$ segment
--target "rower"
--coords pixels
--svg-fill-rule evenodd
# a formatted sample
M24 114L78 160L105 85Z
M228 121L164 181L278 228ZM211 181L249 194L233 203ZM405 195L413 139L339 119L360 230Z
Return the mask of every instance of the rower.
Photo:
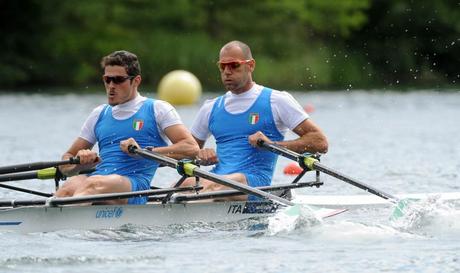
M137 56L129 51L116 51L102 59L101 64L104 73L102 77L107 97L107 103L96 107L86 120L79 137L74 142L63 156L64 160L78 155L81 165L64 165L59 168L65 176L71 174L79 169L96 166L96 171L86 175L80 175L70 178L56 193L56 197L71 197L111 193L149 190L151 181L159 165L146 160L137 159L128 155L127 147L135 143L144 146L153 146L156 152L169 155L177 159L194 157L198 151L198 146L187 129L183 124L175 109L167 102L144 97L140 95L138 89L142 80L140 66ZM113 200L103 202L115 204L143 204L147 202L147 196L138 196L127 199ZM99 155L91 149L97 142L99 149ZM173 144L167 146L168 141Z
M289 93L274 90L255 83L252 78L252 74L255 70L256 62L248 45L239 41L231 41L221 48L217 65L220 71L222 82L227 92L223 95L205 102L199 111L191 129L192 135L198 143L201 149L197 158L204 164L216 164L211 172L252 187L266 186L271 184L277 155L268 151L258 148L257 141L262 140L268 143L276 143L297 152L326 153L328 148L327 138L299 104ZM213 191L227 189L224 185L218 184L206 179L202 179L203 191ZM206 141L211 134L216 140L217 152L211 148L204 147ZM284 136L290 129L299 137L295 139L284 142ZM228 199L235 200L247 200L248 196L236 196ZM195 182L190 178L184 181L183 186L190 186ZM250 195L248 200L254 200L255 196Z

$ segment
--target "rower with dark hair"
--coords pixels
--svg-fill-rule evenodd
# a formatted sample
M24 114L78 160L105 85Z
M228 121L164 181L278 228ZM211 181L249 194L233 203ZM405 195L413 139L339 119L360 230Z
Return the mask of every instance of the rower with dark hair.
M82 165L67 165L59 167L62 173L69 174L76 172L80 169L96 165L96 171L88 175L81 175L73 177L58 190L55 195L59 197L77 196L107 193L147 190L159 164L144 159L134 158L128 154L127 146L136 143L143 147L152 146L154 151L177 159L196 156L199 148L190 133L183 124L175 109L167 102L147 98L140 95L138 89L142 79L140 65L136 55L127 51L115 51L102 59L101 64L104 73L102 78L106 91L108 102L95 108L83 125L79 136L61 158L66 159L71 157L78 156ZM127 199L107 201L107 203L128 204L141 204L147 202L147 196ZM91 150L97 142L99 149L99 157L96 152ZM173 143L168 147L168 141Z

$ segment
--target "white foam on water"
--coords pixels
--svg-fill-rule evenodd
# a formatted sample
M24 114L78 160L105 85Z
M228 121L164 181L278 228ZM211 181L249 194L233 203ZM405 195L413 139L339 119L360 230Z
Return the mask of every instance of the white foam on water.
M390 226L384 224L374 223L363 223L346 220L342 220L340 221L327 221L320 227L312 229L311 237L320 241L353 242L353 244L360 243L380 241L397 238L423 238L418 235L400 231Z
M316 215L313 209L307 205L299 204L297 197L293 201L296 205L279 210L276 214L268 219L268 234L273 235L283 233L289 233L293 231L308 230L315 226L322 224L322 219Z
M432 196L422 200L409 202L402 210L403 215L395 219L391 219L391 225L398 230L420 234L427 236L447 236L455 234L460 235L460 209L453 204L442 200L437 196Z

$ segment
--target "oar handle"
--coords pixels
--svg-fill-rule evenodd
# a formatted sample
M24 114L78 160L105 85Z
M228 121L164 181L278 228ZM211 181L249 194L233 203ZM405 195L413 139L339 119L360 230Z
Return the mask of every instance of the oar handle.
M265 142L264 140L260 139L256 141L258 146L266 149L277 154L283 155L285 157L295 161L298 161L300 154L297 153L279 145L271 144Z
M176 168L177 166L177 160L164 156L158 153L153 152L146 149L140 149L137 147L133 145L129 145L128 147L128 151L132 154L137 154L144 157L150 158L151 154L155 154L156 160L166 166L173 167L171 168Z
M8 166L0 167L0 174L13 173L28 171L43 169L51 167L56 167L61 165L74 164L79 164L80 162L79 157L71 157L70 159L59 161L37 162L33 163L29 163L13 165Z
M298 162L301 167L305 169L305 168L309 171L314 170L314 168L313 163L319 160L309 153L304 154L300 154L284 147L279 145L268 143L267 143L263 140L259 139L257 142L258 146L266 149L270 151L283 156L287 158Z

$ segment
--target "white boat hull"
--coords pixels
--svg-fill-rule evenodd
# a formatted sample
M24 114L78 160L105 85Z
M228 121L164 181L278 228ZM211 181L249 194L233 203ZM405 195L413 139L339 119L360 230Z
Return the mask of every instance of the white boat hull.
M374 195L296 195L296 201L300 203L327 208L337 208L356 209L362 207L370 208L371 207L390 207L395 205L387 200ZM422 200L430 198L434 198L441 201L455 201L460 200L460 192L448 192L444 193L428 193L406 194L395 195L400 199L411 199Z
M283 208L271 202L203 202L172 204L120 205L76 206L61 206L57 207L33 206L10 208L0 210L0 231L33 232L44 232L68 229L80 229L89 230L118 228L127 224L146 226L162 226L195 222L229 222L258 217L266 217L272 215ZM327 209L313 207L317 217L323 218L335 215L345 210Z

